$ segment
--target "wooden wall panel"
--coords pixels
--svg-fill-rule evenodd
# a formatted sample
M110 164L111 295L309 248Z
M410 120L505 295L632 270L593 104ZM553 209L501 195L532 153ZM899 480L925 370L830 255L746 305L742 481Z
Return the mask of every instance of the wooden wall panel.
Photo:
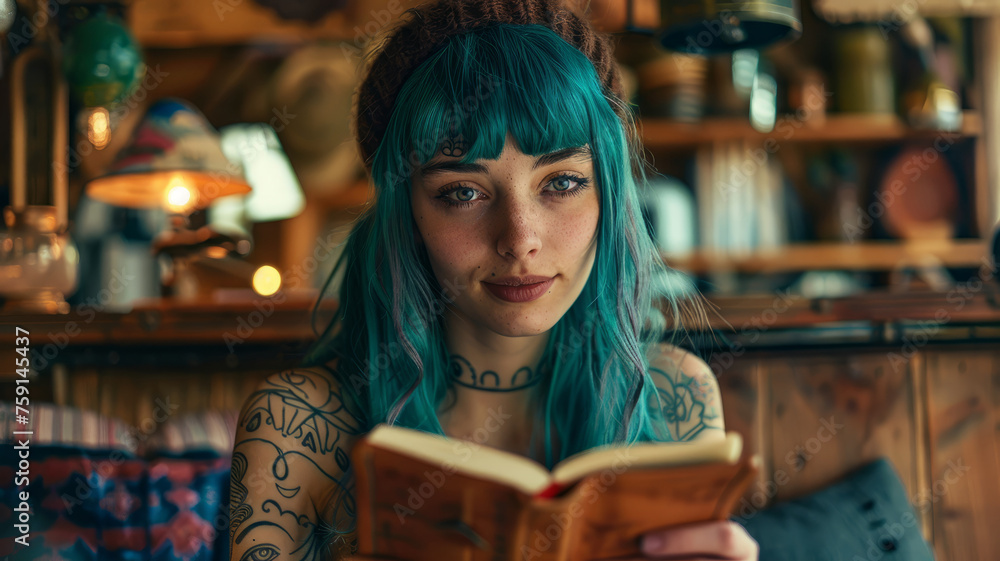
M767 387L766 377L768 373L760 371L757 361L750 359L737 360L727 369L716 372L723 403L723 412L727 429L740 433L743 438L743 455L759 453L763 461L757 480L751 485L738 505L737 515L747 518L752 517L756 512L770 504L773 494L768 491L774 480L770 449L770 416L761 413L768 410L765 400L769 397L769 392L759 390Z
M772 460L776 475L780 471L787 476L784 485L779 481L776 500L789 499L816 491L843 477L845 473L881 456L889 457L911 497L918 486L917 432L914 423L914 396L909 365L890 362L887 353L869 352L865 354L815 357L796 354L785 358L762 361L761 368L769 370L772 436Z
M1000 351L949 350L929 352L927 358L929 447L931 456L930 481L917 498L918 508L931 510L933 514L933 541L938 560L965 560L1000 559L1000 533L995 529L1000 516Z
M274 370L238 372L146 372L127 370L108 370L88 369L71 372L68 376L68 398L64 404L122 420L140 431L153 430L159 424L179 415L207 410L220 410L239 409L260 379L270 374Z
M100 377L97 369L86 368L82 369L70 370L68 377L68 401L64 404L87 410L96 411L100 410L99 390L100 384Z

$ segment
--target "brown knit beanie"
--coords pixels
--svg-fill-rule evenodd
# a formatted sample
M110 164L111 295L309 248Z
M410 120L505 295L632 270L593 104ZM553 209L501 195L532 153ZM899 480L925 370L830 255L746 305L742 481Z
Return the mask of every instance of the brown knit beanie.
M356 136L364 164L370 172L372 158L384 135L397 97L403 85L417 67L425 61L449 38L475 28L498 23L543 25L577 48L591 60L601 81L605 95L615 112L625 121L624 89L609 40L591 28L589 23L564 7L560 0L441 0L413 8L404 13L403 22L391 33L374 59L360 87L356 112Z

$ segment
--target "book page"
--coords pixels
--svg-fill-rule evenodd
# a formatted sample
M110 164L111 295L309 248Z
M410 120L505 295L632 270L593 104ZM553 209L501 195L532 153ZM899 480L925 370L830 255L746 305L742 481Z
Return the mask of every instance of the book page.
M383 424L378 426L366 435L365 440L373 446L392 450L439 468L462 473L471 477L493 481L533 495L546 488L551 482L550 474L543 465L529 458L488 446L411 429Z
M618 446L614 445L596 448L579 453L567 458L555 466L552 473L552 480L562 485L567 485L576 481L591 473L609 469L619 472L623 469L647 468L665 466L674 466L720 462L735 464L739 459L742 449L742 439L738 432L732 431L726 433L725 439L688 442L672 442L642 443L629 446Z

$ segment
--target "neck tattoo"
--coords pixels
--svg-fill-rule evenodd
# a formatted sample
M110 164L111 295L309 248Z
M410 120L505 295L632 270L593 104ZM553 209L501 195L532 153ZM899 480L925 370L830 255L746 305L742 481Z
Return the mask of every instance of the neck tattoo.
M495 371L487 370L477 374L468 360L459 355L451 354L450 359L450 378L452 382L473 389L496 392L506 392L520 390L533 386L544 377L547 369L543 368L532 369L526 366L522 367L516 371L510 382L501 383L499 375Z

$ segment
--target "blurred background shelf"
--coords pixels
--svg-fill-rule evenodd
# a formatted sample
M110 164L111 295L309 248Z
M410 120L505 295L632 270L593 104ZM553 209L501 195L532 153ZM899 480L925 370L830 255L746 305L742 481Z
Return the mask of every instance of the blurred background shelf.
M151 0L134 0L129 11L129 23L138 40L146 47L182 48L259 43L305 44L317 40L350 40L354 34L351 27L357 17L353 12L342 10L323 15L309 22L282 19L273 9L251 2L236 0L224 0L213 2L197 0L177 0L168 3ZM346 4L343 2L331 2L331 8L335 4Z
M960 130L953 132L929 129L915 129L909 126L898 116L879 114L831 114L819 123L797 120L794 115L780 116L774 129L766 133L756 131L745 117L726 117L708 118L696 123L654 118L641 119L637 124L643 143L647 148L692 147L717 141L738 140L752 140L765 141L769 138L779 142L892 142L910 139L931 139L941 136L948 138L967 138L978 137L982 132L982 120L978 111L964 111Z
M331 194L320 193L313 196L311 201L322 205L329 212L336 212L352 210L358 210L364 207L374 196L374 190L371 183L366 177L349 186L342 191Z
M743 256L706 251L700 251L685 255L664 255L665 261L673 268L697 274L704 274L717 271L732 271L744 273L772 273L831 269L855 271L871 270L884 271L906 266L922 266L931 265L950 268L977 267L983 263L987 250L985 241L976 239L923 242L873 241L853 244L827 243L793 244L770 250L757 251Z

